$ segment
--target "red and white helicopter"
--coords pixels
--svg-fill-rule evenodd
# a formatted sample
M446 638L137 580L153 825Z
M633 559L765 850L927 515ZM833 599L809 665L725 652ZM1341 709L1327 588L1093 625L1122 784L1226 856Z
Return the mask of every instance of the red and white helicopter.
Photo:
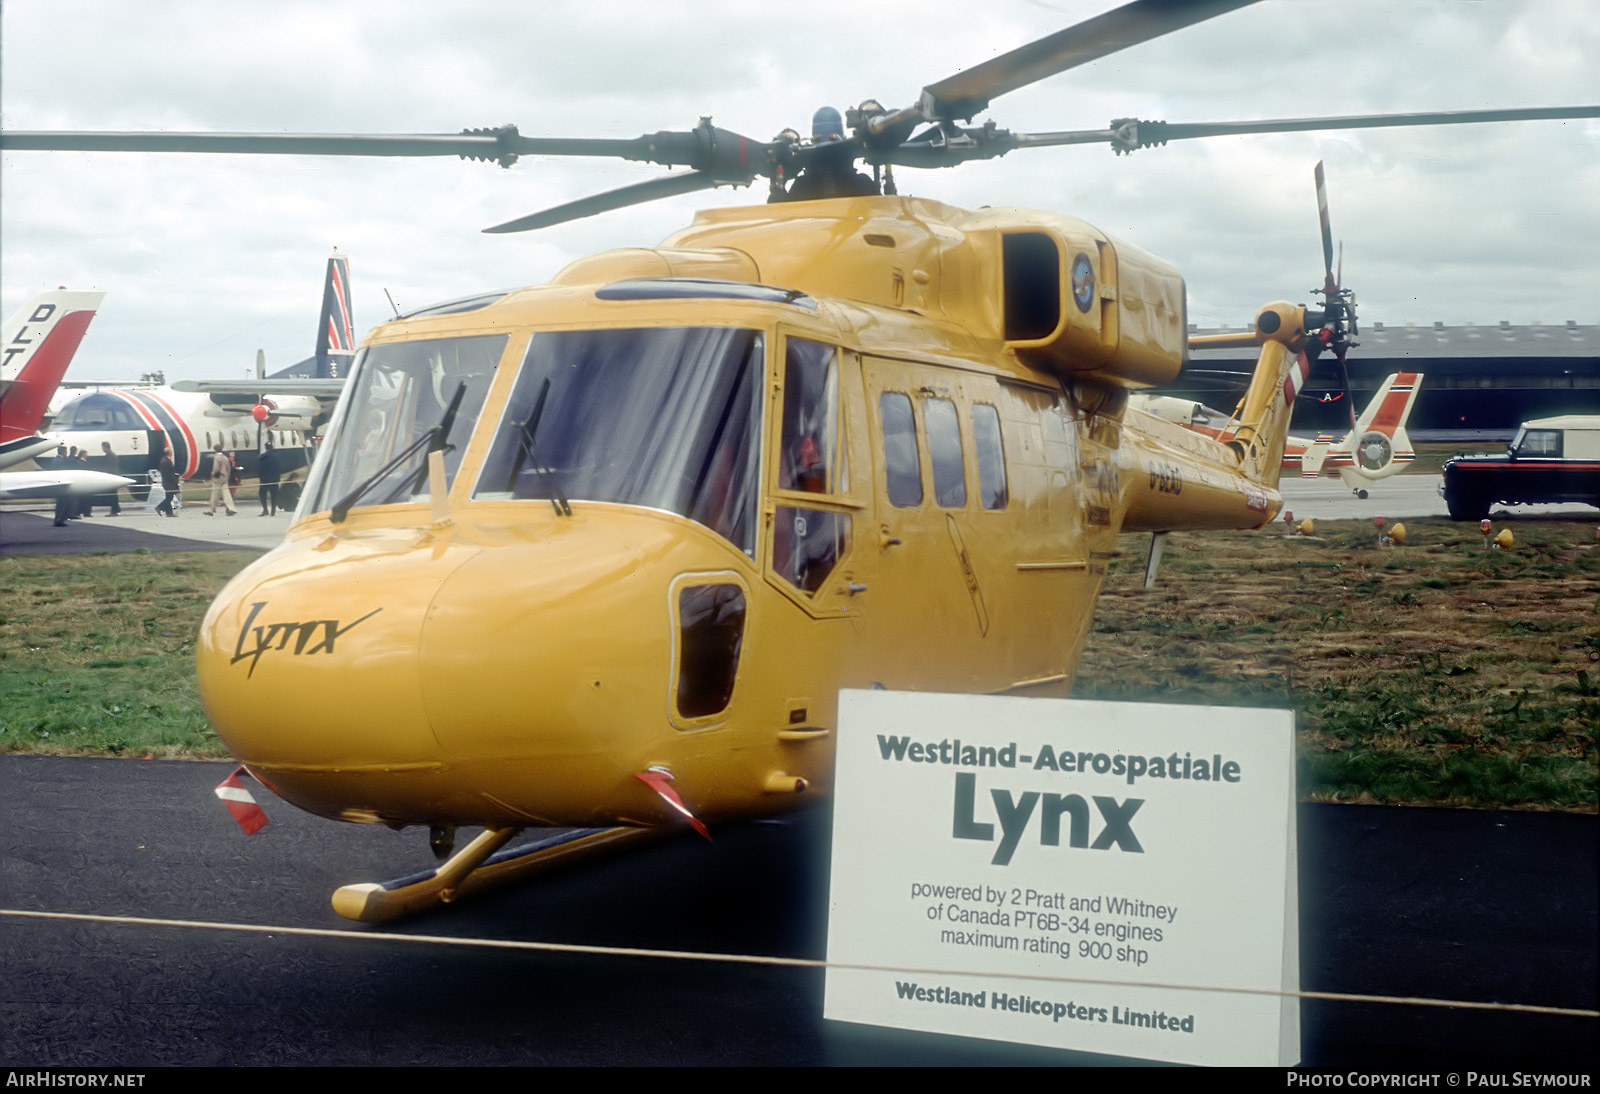
M1415 460L1415 452L1405 428L1423 378L1423 373L1403 372L1388 375L1358 418L1353 429L1341 438L1322 433L1313 438L1290 436L1286 443L1281 474L1298 474L1303 478L1338 477L1362 500L1368 496L1367 487L1403 470ZM1165 396L1132 396L1129 404L1146 412L1224 442L1230 440L1237 426L1237 418L1194 401Z

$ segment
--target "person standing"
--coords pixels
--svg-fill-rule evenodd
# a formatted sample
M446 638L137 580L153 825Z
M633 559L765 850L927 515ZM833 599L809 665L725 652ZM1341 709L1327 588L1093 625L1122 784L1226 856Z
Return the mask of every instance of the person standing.
M173 509L174 501L179 497L180 482L170 448L167 448L157 466L164 496L156 508L156 513L175 518Z
M214 515L220 499L228 516L235 515L236 509L234 505L230 483L233 463L220 442L214 446L210 473L211 493L209 505L206 514Z
M73 513L70 519L78 519L92 517L93 513L93 508L98 496L85 494L76 498ZM88 463L88 452L86 448L80 449L74 448L74 453L72 461L76 470L89 470Z
M269 438L259 459L258 472L260 487L261 516L269 516L276 514L278 502L279 476L279 459L272 442Z
M110 474L119 475L119 459L112 449L110 442L102 442L102 451L105 471ZM119 489L114 487L109 493L101 496L101 503L109 505L109 515L114 516L120 515Z

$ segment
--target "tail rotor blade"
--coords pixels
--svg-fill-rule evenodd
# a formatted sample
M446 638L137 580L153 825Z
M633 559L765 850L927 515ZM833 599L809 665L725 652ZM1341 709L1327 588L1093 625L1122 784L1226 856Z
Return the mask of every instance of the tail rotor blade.
M1340 349L1336 354L1345 395L1345 401L1350 420L1350 426L1353 442L1360 439L1354 437L1357 427L1357 422L1348 370L1346 360L1347 354L1344 349Z

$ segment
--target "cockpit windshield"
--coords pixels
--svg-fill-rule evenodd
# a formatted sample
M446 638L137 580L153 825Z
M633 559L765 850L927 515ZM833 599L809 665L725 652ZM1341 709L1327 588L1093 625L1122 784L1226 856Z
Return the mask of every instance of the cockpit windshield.
M56 431L103 431L114 430L143 431L149 427L136 416L127 402L116 394L92 393L77 398L68 403L56 417L52 427Z
M753 556L755 545L764 338L759 331L720 327L687 327L541 332L534 335L501 424L477 484L474 499L568 499L575 510L586 501L630 504L670 511L700 523Z
M427 496L426 446L418 447L407 460L395 460L441 422L459 387L466 387L453 421L444 458L447 482L452 481L468 438L472 433L509 335L492 335L411 341L367 347L360 353L322 454L307 484L304 512L326 511L364 486L350 505L357 507L421 500Z

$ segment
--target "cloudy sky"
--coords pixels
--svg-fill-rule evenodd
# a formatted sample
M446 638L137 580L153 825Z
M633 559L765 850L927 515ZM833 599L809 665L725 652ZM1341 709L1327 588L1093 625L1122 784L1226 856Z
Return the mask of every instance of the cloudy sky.
M789 125L804 132L818 104L910 103L923 85L1115 5L1071 0L755 3L489 2L7 0L0 12L0 125L7 129L442 132L514 122L528 135L624 137L692 126L701 115L760 140ZM334 245L350 255L357 325L362 332L388 315L385 288L403 310L487 289L538 283L587 252L656 243L706 205L761 201L761 189L699 193L523 235L483 236L483 226L661 173L659 166L600 161L526 159L511 169L450 159L419 161L27 152L0 156L0 308L7 315L43 287L100 288L109 294L73 369L78 377L127 378L158 368L170 378L245 376L260 346L277 369L311 353L325 257ZM1334 225L1364 322L1600 322L1600 124L1592 120L1209 139L1115 157L1103 145L1024 152L952 171L899 171L900 190L962 206L1013 205L1064 210L1176 263L1188 280L1192 321L1241 324L1268 298L1304 300L1321 276L1311 167L1326 160ZM1268 0L1001 97L986 116L1015 131L1091 128L1121 116L1190 121L1600 103L1600 26L1589 0L1343 0L1338 4Z

